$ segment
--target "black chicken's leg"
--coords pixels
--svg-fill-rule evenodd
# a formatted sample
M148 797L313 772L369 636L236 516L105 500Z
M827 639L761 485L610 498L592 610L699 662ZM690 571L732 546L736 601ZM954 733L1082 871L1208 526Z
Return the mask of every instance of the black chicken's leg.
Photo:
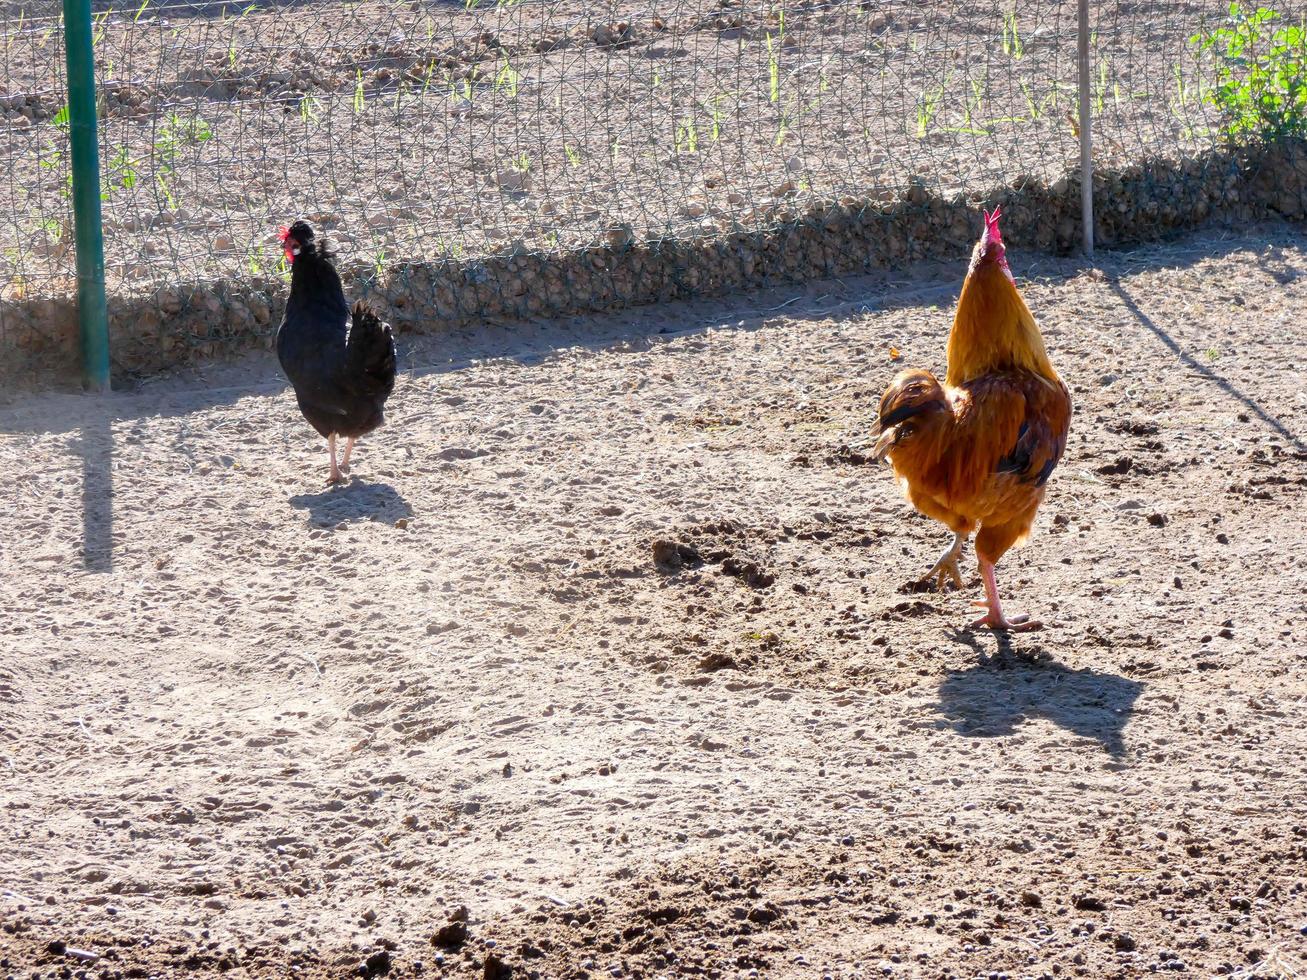
M344 478L337 464L336 451L336 436L333 432L327 439L330 458L330 472L328 484L334 484L342 482Z

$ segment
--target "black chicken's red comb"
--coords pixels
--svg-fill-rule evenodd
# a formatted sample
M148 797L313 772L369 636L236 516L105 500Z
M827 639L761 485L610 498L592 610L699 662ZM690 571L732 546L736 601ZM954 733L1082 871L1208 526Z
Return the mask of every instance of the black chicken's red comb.
M290 231L288 227L284 226L280 226L278 230L278 242L285 243L290 236Z

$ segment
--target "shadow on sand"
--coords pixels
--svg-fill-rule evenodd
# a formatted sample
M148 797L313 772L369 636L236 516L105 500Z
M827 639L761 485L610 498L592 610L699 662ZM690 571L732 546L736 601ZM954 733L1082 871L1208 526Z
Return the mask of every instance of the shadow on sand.
M366 520L390 523L412 516L412 509L402 495L389 484L368 482L361 479L353 479L346 483L337 485L312 494L302 494L288 498L292 508L308 510L310 524L317 527L327 527Z
M999 645L993 654L985 653L977 636L960 630L953 638L977 651L981 659L974 666L950 672L939 686L937 707L944 720L940 723L969 738L1010 736L1030 718L1042 718L1069 732L1097 742L1114 757L1124 756L1123 732L1145 684L1112 674L1086 669L1072 669L1056 661L1037 643L1013 650L1011 637L995 633Z
M83 560L86 571L98 573L113 573L113 442L110 418L106 414L90 417L82 426L76 445L82 464Z

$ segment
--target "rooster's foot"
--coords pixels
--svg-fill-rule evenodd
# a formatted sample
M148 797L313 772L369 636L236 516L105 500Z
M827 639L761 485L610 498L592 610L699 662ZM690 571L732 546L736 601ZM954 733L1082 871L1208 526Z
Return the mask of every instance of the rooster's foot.
M919 587L929 585L931 579L935 580L936 591L943 592L946 587L946 580L951 579L957 589L964 588L964 582L958 563L961 556L965 535L955 532L954 542L931 568L918 582Z
M933 578L936 591L942 592L946 591L946 582L950 579L956 589L963 589L964 581L958 564L959 556L952 551L942 556L928 572L918 581L919 585L928 586Z
M981 601L974 601L973 605L988 609L985 615L970 623L971 628L986 627L997 631L1016 632L1029 632L1043 630L1043 622L1032 620L1027 614L1021 614L1008 618L1001 611L991 608L988 603Z

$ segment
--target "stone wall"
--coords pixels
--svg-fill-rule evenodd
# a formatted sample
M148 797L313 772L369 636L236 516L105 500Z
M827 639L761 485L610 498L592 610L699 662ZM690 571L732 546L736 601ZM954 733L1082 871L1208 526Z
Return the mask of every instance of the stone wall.
M341 268L349 293L370 300L398 331L431 332L488 318L559 317L719 293L736 288L853 274L876 268L965 255L977 236L979 200L942 199L915 185L894 202L851 202L807 207L779 206L770 227L711 238L636 242L624 228L611 229L606 241L586 249L557 253L501 252L470 261L392 264L379 279L372 268ZM1178 162L1159 159L1095 176L1096 243L1109 249L1154 239L1216 219L1240 222L1307 218L1307 141L1292 140L1253 147L1218 151ZM245 279L172 285L145 296L109 296L111 347L116 376L142 375L256 347L270 347L287 289L283 279ZM72 300L39 299L0 303L0 377L69 378L77 371L77 324ZM1081 244L1079 178L1070 175L1052 184L1021 178L984 196L983 204L1003 206L1005 238L1014 249L1070 253Z

